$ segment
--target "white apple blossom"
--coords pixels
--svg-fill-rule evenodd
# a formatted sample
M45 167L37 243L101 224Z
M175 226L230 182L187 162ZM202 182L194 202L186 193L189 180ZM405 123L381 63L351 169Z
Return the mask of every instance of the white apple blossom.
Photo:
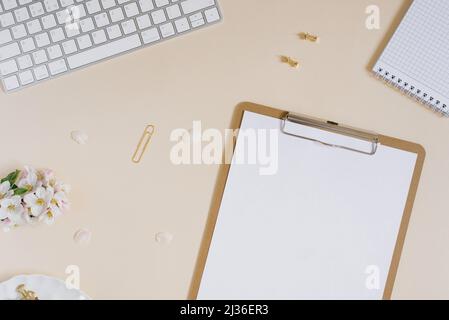
M56 216L54 212L49 209L48 211L41 215L41 218L46 224L51 225L54 223Z
M38 180L38 176L37 172L33 168L27 167L25 167L26 171L24 172L23 173L21 178L17 184L19 188L23 188L26 189L31 192L36 190L36 188L42 185L42 181Z
M0 219L3 219L2 220L7 218L13 222L20 222L24 219L22 215L24 211L24 208L22 204L22 200L20 196L13 196L13 197L2 199L0 202Z
M42 213L46 211L50 203L52 196L52 192L43 187L38 187L34 193L29 193L24 196L24 201L27 207L30 208L29 213L34 217L39 217Z
M39 171L38 172L38 178L42 180L42 182L45 187L50 187L48 186L54 187L54 186L56 182L54 178L54 174L53 170L48 169L44 169Z

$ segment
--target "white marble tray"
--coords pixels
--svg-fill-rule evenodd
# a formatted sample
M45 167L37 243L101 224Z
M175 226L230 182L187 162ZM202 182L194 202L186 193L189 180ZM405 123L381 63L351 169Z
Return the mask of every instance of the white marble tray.
M85 300L90 299L88 296L79 290L67 288L65 282L58 279L47 276L39 275L19 275L4 282L0 283L0 300L18 300L21 296L17 293L16 289L20 284L24 284L26 289L29 290L34 291L40 300Z

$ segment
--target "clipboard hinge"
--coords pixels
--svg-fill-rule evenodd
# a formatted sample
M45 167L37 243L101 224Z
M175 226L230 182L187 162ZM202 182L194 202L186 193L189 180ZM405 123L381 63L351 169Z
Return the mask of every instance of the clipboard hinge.
M325 121L311 118L307 118L293 113L287 113L282 120L281 130L284 134L319 143L328 146L342 149L372 156L376 154L379 143L379 136L376 134L348 127L342 126L338 123L331 121ZM324 141L312 138L289 132L286 129L286 122L303 125L330 132L346 136L371 143L371 151L366 151L338 144L329 143Z

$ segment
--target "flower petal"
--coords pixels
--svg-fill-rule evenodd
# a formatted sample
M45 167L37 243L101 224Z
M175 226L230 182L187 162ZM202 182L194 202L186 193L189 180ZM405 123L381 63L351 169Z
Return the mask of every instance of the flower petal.
M37 199L38 199L34 193L29 193L25 195L24 199L25 203L29 206L31 206L35 205Z
M37 217L41 215L46 208L45 208L41 206L32 206L31 208L31 212L32 216Z
M6 181L0 184L0 194L6 194L9 190L11 186L9 181Z
M0 220L7 219L9 215L6 209L2 208L0 208Z
M42 199L44 199L47 195L47 191L42 187L38 187L36 190L35 195L36 193L37 198Z

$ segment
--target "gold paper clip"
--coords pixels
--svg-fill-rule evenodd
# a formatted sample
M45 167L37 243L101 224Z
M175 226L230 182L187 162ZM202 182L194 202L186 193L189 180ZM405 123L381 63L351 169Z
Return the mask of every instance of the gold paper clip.
M289 64L291 67L295 68L299 68L300 65L298 61L294 60L290 57L286 56L282 56L281 58L282 62Z
M319 42L319 38L318 36L303 32L299 34L300 38L304 40L307 40L313 42L317 42L317 43Z
M35 292L26 289L24 284L20 284L16 289L17 293L19 293L20 297L20 300L39 300Z
M143 157L143 156L152 137L155 131L155 127L152 125L148 125L145 129L142 135L134 153L132 158L132 162L137 163L139 163Z

